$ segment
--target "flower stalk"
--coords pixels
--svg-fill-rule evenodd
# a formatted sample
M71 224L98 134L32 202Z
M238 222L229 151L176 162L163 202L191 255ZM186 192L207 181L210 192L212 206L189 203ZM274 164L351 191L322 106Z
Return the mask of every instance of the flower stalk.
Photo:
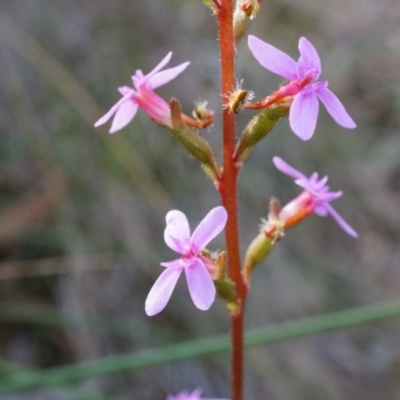
M235 149L235 114L231 112L229 108L223 107L222 112L223 140L223 171L219 187L223 206L227 209L228 217L226 232L226 242L230 277L236 286L238 308L231 315L232 355L232 400L243 400L243 325L245 302L247 290L242 278L240 261L239 244L237 189L237 181L238 169L236 163L232 160ZM221 6L218 11L217 15L219 34L219 43L221 66L221 86L223 98L228 98L235 85L235 41L233 27L233 17L234 7L233 0L221 0Z

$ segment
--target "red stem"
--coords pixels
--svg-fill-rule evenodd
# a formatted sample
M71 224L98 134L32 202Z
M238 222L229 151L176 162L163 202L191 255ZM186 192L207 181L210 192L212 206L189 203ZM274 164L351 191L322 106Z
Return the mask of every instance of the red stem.
M230 276L236 285L237 295L239 306L237 312L233 313L231 317L232 353L232 400L243 400L243 324L245 300L247 290L242 277L240 265L238 220L237 187L237 178L238 170L233 160L235 145L235 114L224 107L222 113L223 133L223 173L219 188L223 204L228 214L228 220L226 230L226 239ZM233 89L235 84L235 45L233 29L233 0L222 0L220 8L217 15L219 28L222 97L226 98Z

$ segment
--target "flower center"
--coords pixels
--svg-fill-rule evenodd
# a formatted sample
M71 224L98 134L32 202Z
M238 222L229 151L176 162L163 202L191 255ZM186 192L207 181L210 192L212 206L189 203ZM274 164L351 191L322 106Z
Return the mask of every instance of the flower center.
M296 81L296 85L297 84L302 88L303 88L308 85L314 81L314 76L312 74L308 74L302 79L300 79Z
M190 242L189 241L185 247L187 247L181 255L181 258L184 259L190 259L198 256L198 252L195 246Z

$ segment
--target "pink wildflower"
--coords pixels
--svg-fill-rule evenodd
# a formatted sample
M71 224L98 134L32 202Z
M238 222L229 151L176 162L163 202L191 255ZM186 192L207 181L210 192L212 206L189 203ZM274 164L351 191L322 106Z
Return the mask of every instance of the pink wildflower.
M119 90L123 97L102 117L93 125L97 127L105 123L114 115L114 118L109 132L113 133L125 127L134 117L140 106L154 121L167 125L171 125L170 116L170 109L166 101L157 95L153 90L167 83L173 79L186 69L190 62L183 63L173 68L160 70L171 60L172 52L169 52L163 60L148 74L144 75L141 70L137 70L132 77L132 81L135 89L128 86L119 87Z
M201 397L201 391L198 387L198 389L196 389L191 393L184 391L174 396L170 395L167 398L167 400L229 400L227 399L217 399L205 398Z
M292 167L279 157L275 156L273 162L276 168L285 174L295 179L295 183L305 190L300 195L285 206L279 213L279 219L285 222L285 228L292 226L301 220L305 218L314 212L318 215L324 217L330 214L344 231L357 239L358 235L352 227L336 212L330 204L330 202L342 196L343 191L333 192L329 191L329 186L326 185L328 178L327 176L319 179L318 173L314 172L309 178L296 169Z
M346 128L353 129L356 125L343 106L338 98L329 90L327 81L317 81L321 72L321 62L318 53L312 44L304 37L300 37L299 44L300 57L297 62L280 50L254 36L249 36L248 41L248 45L254 56L263 67L291 81L279 90L282 94L281 98L288 96L295 96L290 109L289 118L290 125L293 132L303 140L309 140L312 136L315 130L319 107L318 98L323 104L336 123Z
M176 285L177 281L184 269L191 297L196 307L202 310L208 310L214 301L216 292L213 281L200 253L210 241L216 237L225 227L227 219L227 213L224 207L220 206L211 210L201 222L191 236L188 221L185 215L181 211L173 210L167 213L166 218L167 225L164 234L164 239L168 247L176 252L181 254L181 257L172 261L161 263L166 269L159 277L150 291L146 300L145 310L148 315L152 316L162 311L168 302Z

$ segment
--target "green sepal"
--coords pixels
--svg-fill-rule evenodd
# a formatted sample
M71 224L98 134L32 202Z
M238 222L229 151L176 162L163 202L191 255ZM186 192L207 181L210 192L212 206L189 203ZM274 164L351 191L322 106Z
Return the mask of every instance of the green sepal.
M237 298L236 288L234 282L229 278L227 277L222 280L214 281L218 296L225 300L227 308L232 312L236 311L238 307Z
M236 287L233 281L227 276L225 272L226 268L227 256L227 251L223 251L217 255L217 257L213 260L214 264L215 270L212 276L217 293L219 297L225 300L227 308L232 312L237 311L238 307ZM202 252L203 255L210 257L211 255L205 248Z
M234 155L234 159L240 164L247 158L257 143L270 133L275 128L282 118L288 117L290 107L285 105L280 105L278 106L271 106L265 109L252 118L244 130L237 144Z
M273 248L277 241L272 238L267 237L263 231L256 236L249 246L246 253L244 262L245 268L249 268L252 269L266 258Z
M280 206L279 201L275 198L271 198L269 208L268 220L262 220L262 224L260 227L260 231L250 244L246 252L244 261L243 274L245 282L249 283L251 275L255 266L256 266L266 259L274 247L284 236L284 222L279 219Z
M227 259L227 252L225 251L220 252L214 261L215 265L215 273L213 276L214 281L224 280L226 276L225 272Z
M218 295L222 298L229 302L232 302L236 300L236 289L234 284L230 279L226 277L226 278L222 280L214 281L214 282Z
M199 161L203 169L206 173L214 182L218 180L220 176L220 171L211 148L207 141L202 137L198 133L196 130L186 125L181 118L181 111L179 103L176 99L171 99L170 104L172 126L162 125L165 129L169 130L178 141L195 159Z

